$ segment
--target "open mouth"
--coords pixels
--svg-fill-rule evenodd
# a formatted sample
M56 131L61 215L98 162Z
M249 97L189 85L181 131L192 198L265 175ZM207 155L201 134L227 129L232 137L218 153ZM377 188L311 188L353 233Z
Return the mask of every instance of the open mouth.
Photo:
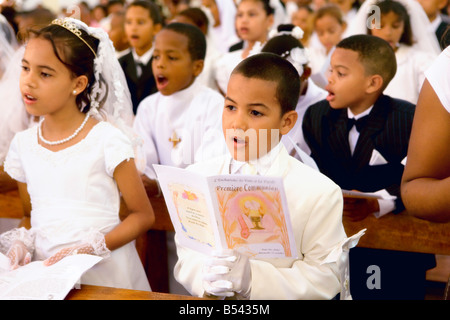
M169 81L165 76L162 75L158 75L155 77L156 79L158 89L162 89L166 87L168 85Z
M242 146L246 144L246 142L244 138L241 138L237 136L234 136L233 139L234 145L237 146Z
M335 95L334 93L330 92L328 92L328 94L326 98L327 101L330 101L334 99Z
M330 87L326 86L325 89L326 90L328 91L328 96L327 94L326 100L329 101L333 100L335 97L335 95L333 91L328 88Z
M37 98L29 94L24 94L24 102L27 103L32 103L38 100L37 99Z

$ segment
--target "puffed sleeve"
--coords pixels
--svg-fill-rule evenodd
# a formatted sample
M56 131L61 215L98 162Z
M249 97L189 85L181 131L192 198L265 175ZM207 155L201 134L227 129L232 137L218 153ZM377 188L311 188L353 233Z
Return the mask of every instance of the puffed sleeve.
M108 135L104 144L105 165L106 169L108 175L112 177L117 166L124 161L135 157L133 147L131 142L128 137L119 130L113 127L110 134Z
M17 135L16 135L11 142L8 153L5 160L4 165L4 169L7 174L12 178L17 181L24 183L26 182L26 176L23 168L22 163L20 156L20 141Z

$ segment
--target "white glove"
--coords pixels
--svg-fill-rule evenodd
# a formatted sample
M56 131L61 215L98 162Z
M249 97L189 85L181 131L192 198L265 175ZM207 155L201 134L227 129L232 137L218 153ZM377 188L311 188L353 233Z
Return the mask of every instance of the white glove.
M100 256L104 258L108 257L111 251L106 247L104 235L102 233L94 231L89 233L87 237L86 241L76 245L64 248L60 250L55 254L44 261L44 265L49 266L59 261L65 257L72 255L81 254L87 254Z
M206 259L203 269L203 286L206 293L216 296L223 297L230 297L234 296L239 299L249 299L251 288L251 267L248 257L234 250L224 250L219 252L215 252L212 256Z
M0 252L5 253L10 260L11 264L11 269L15 269L26 264L30 262L34 251L34 240L35 236L32 229L28 230L22 227L20 228L15 228L0 234Z
M28 249L25 245L22 240L16 240L11 246L8 251L6 255L10 260L10 266L11 270L17 269L19 266L23 266L31 262L31 258L32 256Z

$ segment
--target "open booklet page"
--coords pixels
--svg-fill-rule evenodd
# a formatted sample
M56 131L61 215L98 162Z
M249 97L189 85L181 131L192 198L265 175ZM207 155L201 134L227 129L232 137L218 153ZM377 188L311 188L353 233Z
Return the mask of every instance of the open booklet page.
M297 258L297 254L282 178L276 177L233 175L220 175L207 177L181 168L158 165L154 165L172 222L177 233L177 239L184 245L198 251L208 254L217 249L235 249L253 258L283 258L288 257Z
M80 254L66 257L53 265L49 266L44 266L42 261L35 261L11 271L9 271L10 266L9 259L0 252L0 300L62 300L76 284L79 284L80 277L88 270L98 263L102 258L97 256Z

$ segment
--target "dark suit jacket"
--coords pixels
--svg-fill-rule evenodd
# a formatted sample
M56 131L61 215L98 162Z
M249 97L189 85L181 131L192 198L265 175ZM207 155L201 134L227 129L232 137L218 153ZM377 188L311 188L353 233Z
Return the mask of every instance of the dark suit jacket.
M143 99L149 95L158 91L156 85L151 66L151 58L147 65L144 68L140 78L137 77L136 69L136 65L133 56L132 51L119 59L119 62L125 74L126 79L131 95L133 106L133 111L135 115L139 104Z
M373 192L385 189L391 194L397 196L396 211L404 210L400 197L400 183L404 168L401 162L406 156L415 108L413 104L403 100L395 99L382 94L377 100L369 115L367 124L360 134L353 156L351 154L348 141L347 124L347 109L336 110L331 108L325 99L309 107L304 116L303 125L304 136L306 141L311 149L311 155L316 162L321 172L328 176L343 189L353 189L365 192ZM369 165L372 153L376 149L388 163L379 165Z

